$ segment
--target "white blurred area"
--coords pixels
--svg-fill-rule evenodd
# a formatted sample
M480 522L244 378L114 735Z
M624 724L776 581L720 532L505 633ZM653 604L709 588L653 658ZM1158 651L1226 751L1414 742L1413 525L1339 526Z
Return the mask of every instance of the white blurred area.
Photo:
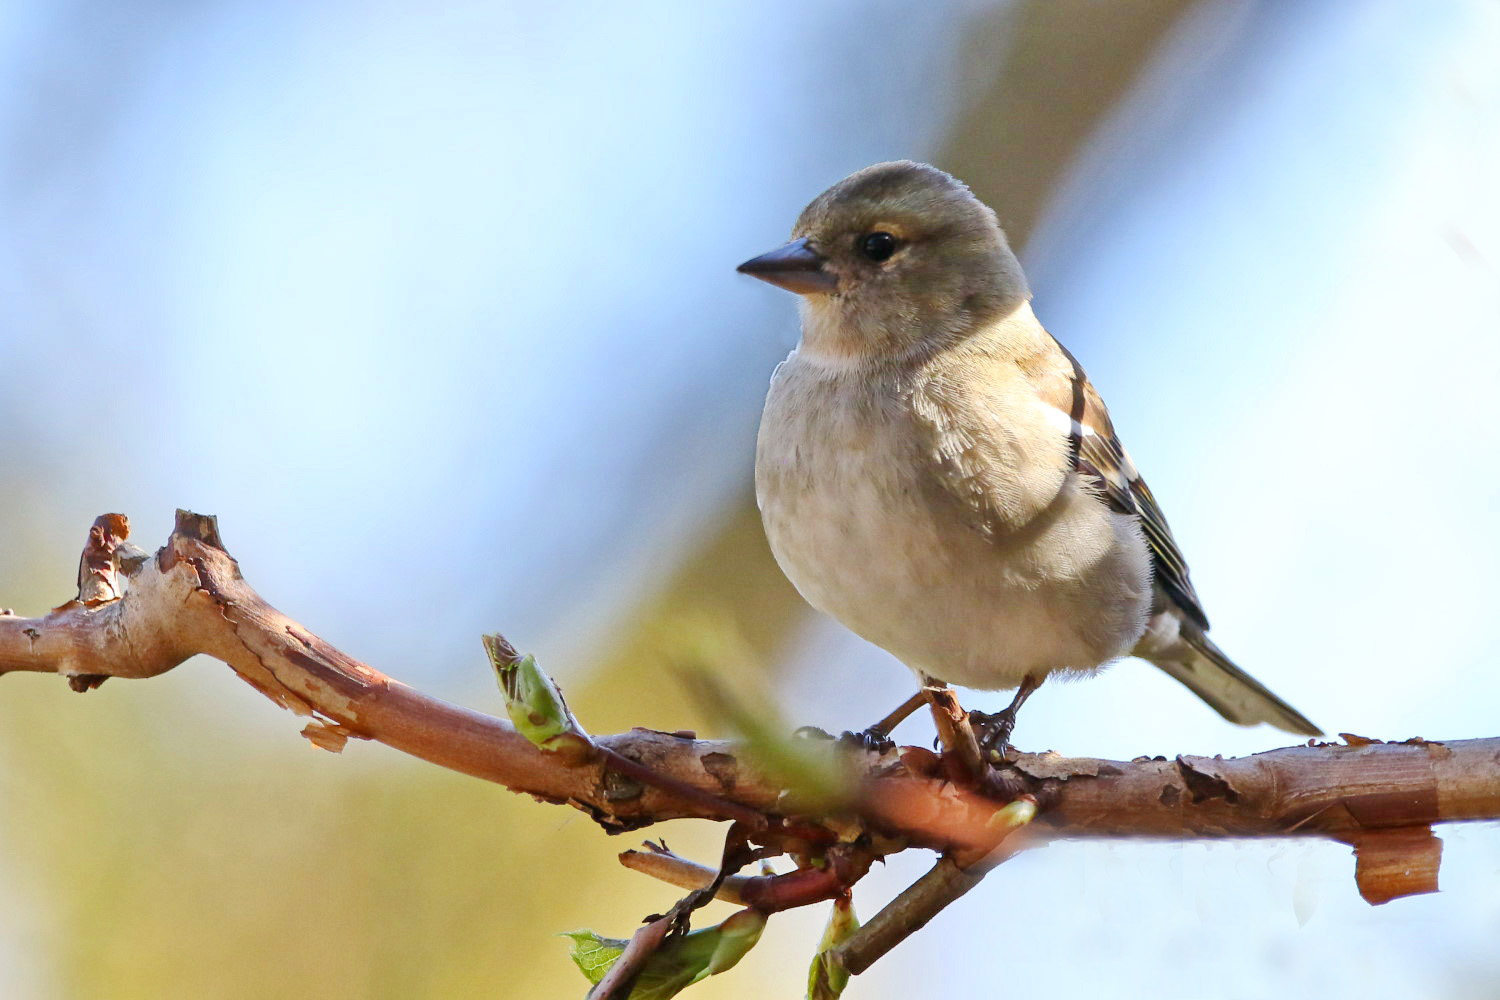
M941 160L968 77L953 57L972 18L1008 4L950 3L627 7L411 3L19 4L0 11L0 219L0 584L23 578L29 592L0 598L31 614L66 596L79 543L94 514L127 511L144 546L160 544L176 505L214 513L255 586L336 644L438 694L473 691L480 632L500 628L565 676L744 494L763 386L795 336L793 303L732 268L780 241L805 201L853 168L899 155ZM1249 3L1208 0L1184 19L1070 171L1025 253L1041 318L1089 369L1186 552L1221 646L1330 732L1446 738L1496 736L1500 651L1492 626L1500 543L1500 474L1488 419L1500 377L1500 8L1488 0ZM1348 850L1319 843L1057 845L1013 861L849 989L850 998L952 993L1173 998L1347 995L1485 998L1500 975L1500 829L1447 827L1442 893L1369 909L1355 894ZM1022 713L1018 744L1079 754L1248 753L1286 742L1278 732L1233 728L1154 668L1130 661L1087 683L1045 686ZM906 670L829 622L813 620L789 657L781 697L787 717L836 729L863 727L908 693ZM864 914L920 871L921 858L902 858L856 897ZM42 977L0 943L0 985ZM802 952L786 962L784 996L801 989Z

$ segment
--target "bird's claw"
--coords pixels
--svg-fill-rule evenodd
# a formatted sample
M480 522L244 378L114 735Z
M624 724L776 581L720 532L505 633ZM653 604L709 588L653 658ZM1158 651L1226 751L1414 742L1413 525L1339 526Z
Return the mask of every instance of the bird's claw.
M836 738L826 731L816 726L803 726L794 731L793 738L806 739L835 740L839 743L857 749L872 752L883 753L893 749L896 745L889 735L877 727L871 727L861 732L844 731Z
M968 713L970 724L974 731L980 750L988 757L1003 755L1010 747L1010 739L1016 723L1016 713L1008 709L994 714L972 710Z
M839 742L865 751L883 754L894 749L896 745L890 735L877 727L871 727L860 732L845 731L838 738Z

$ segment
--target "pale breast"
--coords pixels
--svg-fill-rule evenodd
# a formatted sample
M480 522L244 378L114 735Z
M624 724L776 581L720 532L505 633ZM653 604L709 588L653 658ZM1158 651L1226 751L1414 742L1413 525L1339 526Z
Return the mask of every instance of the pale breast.
M1026 674L1095 667L1123 653L1141 632L1150 593L1144 544L1131 520L1111 513L1070 476L1066 481L1031 475L1026 463L1041 460L1021 448L1013 457L1017 482L1049 483L1050 496L1024 498L1036 512L1025 524L998 532L977 524L969 507L936 472L930 442L918 432L907 386L820 370L792 356L772 380L758 442L756 470L757 496L770 545L783 570L807 600L919 672L975 688L1013 687Z

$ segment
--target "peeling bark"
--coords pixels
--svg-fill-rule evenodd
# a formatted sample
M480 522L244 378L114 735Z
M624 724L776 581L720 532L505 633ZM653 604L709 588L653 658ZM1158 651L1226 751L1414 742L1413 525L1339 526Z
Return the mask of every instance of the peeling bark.
M1364 831L1345 838L1353 847L1356 859L1355 882L1363 899L1372 905L1379 905L1404 896L1437 892L1442 843L1427 826L1404 826L1396 828Z

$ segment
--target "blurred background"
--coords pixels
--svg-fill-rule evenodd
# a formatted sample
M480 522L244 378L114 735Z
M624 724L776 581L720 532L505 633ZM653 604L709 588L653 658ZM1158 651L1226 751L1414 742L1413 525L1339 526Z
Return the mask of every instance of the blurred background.
M666 665L705 637L743 651L718 666L735 687L773 697L788 723L861 729L910 691L905 669L804 607L770 560L750 495L754 429L769 372L797 338L791 297L733 272L737 262L780 244L804 203L846 173L877 160L914 156L957 173L998 210L1031 273L1038 315L1086 364L1187 551L1222 647L1323 727L1383 738L1496 736L1500 474L1490 422L1500 371L1500 6L1488 0L761 2L747 5L54 0L0 6L0 605L35 615L71 596L78 550L96 513L126 512L143 547L162 543L176 506L214 513L250 581L274 603L353 655L442 697L498 711L477 635L498 628L560 678L589 729L708 727ZM0 996L45 998L582 996L559 932L584 925L620 937L675 893L618 867L609 841L584 818L363 744L329 756L220 664L200 660L148 684L114 681L82 698L51 677L0 680ZM1356 896L1348 848L1311 842L1059 844L1019 857L849 988L848 997L1002 994L1171 998L1347 995L1500 997L1500 828L1446 828L1442 893L1369 908ZM1026 708L1016 742L1075 754L1246 753L1286 743L1283 733L1233 728L1149 665L1127 660L1089 684L1047 686ZM823 912L780 915L741 967L690 992L700 997L799 997ZM860 885L855 906L867 916L930 862L913 852ZM678 850L712 858L722 832L701 823L658 828Z

